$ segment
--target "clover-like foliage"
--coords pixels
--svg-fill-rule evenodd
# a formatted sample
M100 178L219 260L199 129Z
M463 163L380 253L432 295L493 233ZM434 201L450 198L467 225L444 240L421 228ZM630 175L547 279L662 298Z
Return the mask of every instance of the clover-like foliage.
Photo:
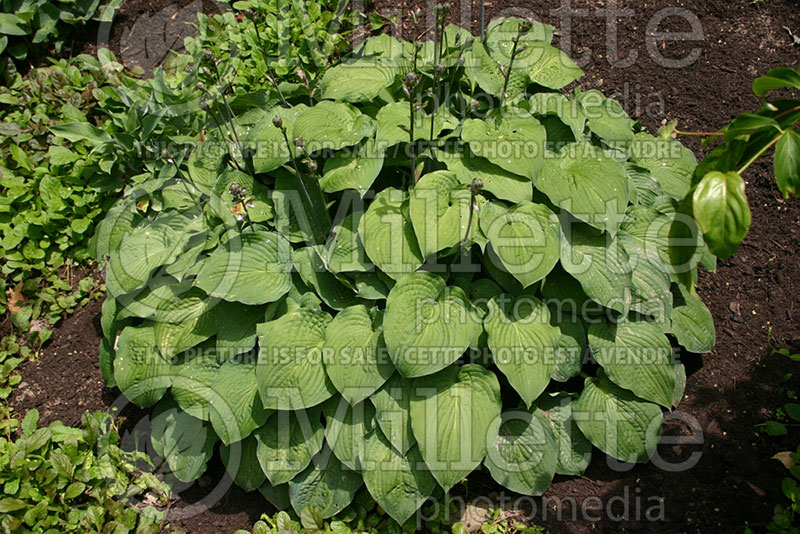
M680 345L693 352L709 351L714 343L713 319L690 285L700 262L712 270L715 258L707 252L692 218L676 208L689 189L696 159L679 142L653 137L598 91L564 91L582 72L550 42L553 28L508 17L492 22L483 41L454 25L441 25L435 42L409 43L384 35L372 37L308 88L266 82L264 87L236 88L234 112L225 101L208 102L208 126L177 175L155 176L130 189L99 229L99 249L109 252L101 361L106 380L139 405L180 412L158 442L179 479L200 477L217 441L237 483L308 517L329 518L347 506L362 483L392 518L404 523L439 486L446 491L474 470L483 468L512 491L535 495L545 491L555 474L582 474L593 446L622 461L647 461L657 443L662 413L680 401L686 376L673 348ZM670 263L669 249L678 236L694 253L681 264ZM190 441L183 432L204 436Z

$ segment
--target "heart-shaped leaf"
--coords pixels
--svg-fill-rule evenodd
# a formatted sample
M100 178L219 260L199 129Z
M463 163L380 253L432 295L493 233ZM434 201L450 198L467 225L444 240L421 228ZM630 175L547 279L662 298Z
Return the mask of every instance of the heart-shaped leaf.
M508 294L502 294L489 301L487 314L484 320L484 327L488 335L488 345L492 353L493 360L497 366L507 377L511 385L522 398L528 408L542 392L549 382L551 374L555 366L555 355L561 333L558 328L550 325L550 314L548 308L538 299L532 296L522 295L516 298Z
M405 275L392 289L387 300L384 321L384 333L386 344L395 366L404 377L416 377L432 374L456 361L468 347L480 328L480 318L472 307L463 291L457 287L448 287L442 278L426 271Z
M522 202L508 209L498 203L488 202L480 208L480 228L488 240L492 250L503 264L497 268L502 268L512 274L525 288L545 277L559 260L560 242L559 222L557 216L544 205L531 202Z
M273 409L294 410L313 407L331 397L336 391L328 379L324 369L322 354L326 328L331 319L327 313L317 310L301 308L258 326L259 342L260 348L256 375L261 399L265 407Z
M336 388L350 404L354 405L369 397L394 373L395 369L385 349L385 343L383 339L383 313L374 309L371 313L363 304L341 310L328 325L323 352L326 372Z
M411 405L411 421L421 454L437 482L447 491L480 464L486 454L487 448L496 442L499 427L502 405L498 380L492 372L476 364L469 364L462 366L452 366L436 374L416 380Z
M458 244L464 238L470 239L474 235L477 224L470 225L471 193L458 180L455 174L445 171L436 171L424 175L412 189L409 202L410 216L423 258Z

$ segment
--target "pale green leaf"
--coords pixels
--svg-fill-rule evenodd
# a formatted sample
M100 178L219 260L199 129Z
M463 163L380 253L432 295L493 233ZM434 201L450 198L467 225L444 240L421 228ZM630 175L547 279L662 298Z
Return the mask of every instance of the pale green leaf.
M405 377L415 377L432 374L456 361L466 350L481 328L479 317L461 289L457 287L448 287L442 278L429 272L417 272L405 276L392 289L387 299L384 320L384 333L386 344L395 366Z
M327 313L321 311L301 308L286 314L275 320L259 325L259 353L257 371L258 387L264 406L271 409L294 410L312 407L331 397L336 391L326 376L322 359L322 347L324 343L326 328L331 319Z
M586 378L584 389L577 401L572 404L573 416L580 430L591 443L610 456L624 462L646 462L655 451L659 439L662 416L661 408L657 405L638 398L630 392L619 387L606 378Z
M629 194L629 183L624 169L621 164L604 154L602 150L588 143L576 143L565 146L560 153L546 157L539 179L534 187L544 193L554 204L567 211L577 218L599 229L615 234L624 216Z
M315 408L310 410L288 411L277 411L268 418L265 424L253 433L257 442L256 454L258 463L272 485L276 486L288 482L309 465L313 457L321 450L324 440L324 429L320 420L320 410Z
M492 372L476 364L469 364L462 366L452 366L436 374L416 380L414 384L414 395L411 402L411 419L413 431L418 442L421 455L437 482L447 491L477 467L483 459L489 447L495 443L498 434L502 405L498 380Z
M559 448L553 429L545 414L534 407L532 411L507 411L502 414L502 421L496 441L488 450L485 463L495 481L512 491L526 495L540 496L549 486L556 472Z
M514 297L508 294L503 294L493 298L488 305L489 311L484 320L484 327L488 335L488 345L492 353L492 359L529 408L535 399L542 393L549 382L551 374L555 367L555 355L561 333L558 328L550 325L550 314L548 308L537 298L525 295Z
M544 205L526 201L507 208L498 203L487 202L480 208L480 227L490 244L492 250L503 264L496 266L510 273L526 288L545 277L559 260L560 242L559 222L557 216Z
M291 284L291 248L289 242L276 233L264 231L255 231L234 236L213 252L203 264L194 284L210 295L245 304L257 305L276 301L288 291Z
M369 258L380 270L395 279L414 271L422 265L423 260L411 222L408 207L407 194L399 189L388 188L377 194L359 223L359 235Z
M613 382L631 391L639 397L662 405L668 408L672 406L673 393L675 389L675 373L671 345L658 324L641 321L624 321L616 324L603 321L591 323L588 330L588 341L596 360L603 368Z
M370 310L362 304L344 309L327 326L323 354L327 375L336 388L349 403L354 405L369 397L394 373L394 367L386 352L383 337L383 313L377 310Z

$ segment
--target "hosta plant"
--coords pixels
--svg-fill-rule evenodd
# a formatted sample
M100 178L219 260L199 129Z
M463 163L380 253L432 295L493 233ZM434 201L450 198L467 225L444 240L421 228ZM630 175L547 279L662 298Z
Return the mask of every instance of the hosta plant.
M494 20L483 41L440 19L434 42L402 42L385 35L371 38L313 84L282 89L278 83L246 88L269 98L237 95L236 107L223 94L204 103L208 121L192 154L176 173L154 175L129 190L98 229L98 251L109 256L101 364L106 379L139 406L155 406L153 443L181 481L199 478L216 448L238 484L317 523L345 509L362 484L391 517L402 524L436 491L448 491L475 469L486 469L497 482L515 492L534 495L544 492L555 474L582 474L593 446L628 463L648 460L657 445L662 414L680 400L686 375L673 350L679 345L692 352L709 351L714 341L713 319L697 295L680 281L712 261L691 221L675 209L690 188L695 157L677 141L654 138L599 91L563 90L582 74L566 55L550 44L553 27L512 18ZM684 222L683 241L698 251L681 264L669 263L670 227Z

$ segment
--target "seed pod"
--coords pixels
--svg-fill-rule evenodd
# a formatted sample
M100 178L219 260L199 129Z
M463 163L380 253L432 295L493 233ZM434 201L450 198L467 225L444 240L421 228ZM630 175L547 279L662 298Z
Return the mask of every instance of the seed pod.
M282 124L282 120L280 117L276 116L274 116L272 120L273 124L276 128L282 129L283 125Z

